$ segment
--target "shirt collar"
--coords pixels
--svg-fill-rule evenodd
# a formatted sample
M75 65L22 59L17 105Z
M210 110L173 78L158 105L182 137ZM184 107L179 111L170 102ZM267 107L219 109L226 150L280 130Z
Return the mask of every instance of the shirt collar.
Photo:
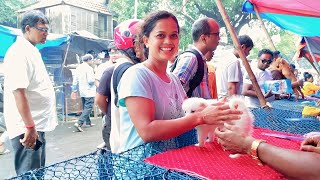
M206 59L202 53L196 46L192 45L192 49L194 49L199 52L202 57L202 58L205 62Z

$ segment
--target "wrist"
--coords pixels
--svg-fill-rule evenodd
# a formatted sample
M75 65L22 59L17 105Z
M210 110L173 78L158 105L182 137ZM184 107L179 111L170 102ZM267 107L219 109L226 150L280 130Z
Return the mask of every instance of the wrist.
M197 112L193 113L190 114L193 116L195 117L192 117L193 121L193 122L196 122L195 126L196 125L197 126L203 124L205 124L204 116L203 113ZM194 120L195 118L197 120L195 121Z
M26 125L25 128L30 129L34 129L35 128L35 124L31 124L33 125Z
M246 154L251 155L251 149L252 143L256 140L252 137L247 137L244 143L246 145L244 146Z
M258 165L262 166L263 165L262 162L259 157L258 149L261 144L267 142L264 140L254 140L251 145L251 149L250 154L252 158L258 162Z

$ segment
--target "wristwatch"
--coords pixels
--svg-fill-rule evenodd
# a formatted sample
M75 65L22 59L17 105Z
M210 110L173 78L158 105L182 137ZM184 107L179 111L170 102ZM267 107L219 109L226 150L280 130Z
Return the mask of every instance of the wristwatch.
M257 150L260 144L267 141L263 140L259 139L261 140L255 140L253 141L251 146L251 150L250 154L252 158L258 162L258 165L262 166L263 164L260 159L259 159Z

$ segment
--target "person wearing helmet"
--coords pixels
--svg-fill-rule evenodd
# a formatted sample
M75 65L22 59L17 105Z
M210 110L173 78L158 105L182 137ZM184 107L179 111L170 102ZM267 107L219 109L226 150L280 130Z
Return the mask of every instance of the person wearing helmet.
M137 19L131 19L125 21L121 23L115 28L114 33L114 42L115 48L120 53L116 58L117 63L113 65L108 67L104 72L100 80L100 83L97 89L96 98L95 96L96 103L100 109L104 113L103 122L103 127L102 134L104 143L100 144L97 148L105 148L109 149L116 146L114 145L110 147L109 139L114 139L109 137L119 136L117 128L117 118L119 117L118 108L115 106L114 101L115 93L113 89L112 78L114 71L124 63L130 63L130 65L142 62L144 58L142 47L140 42L137 37L138 33L139 26L142 21ZM112 143L117 144L117 141Z
M171 13L167 11L157 11L147 15L141 27L141 35L148 52L148 59L142 63L136 65L128 69L124 74L118 86L120 111L119 125L121 134L121 140L118 136L119 145L116 153L120 153L141 145L145 143L150 143L146 148L153 147L161 151L179 147L196 142L196 135L194 129L197 125L206 124L223 124L223 120L231 120L238 119L239 111L230 110L228 105L219 104L200 108L195 112L186 115L182 108L182 103L187 97L187 96L178 78L173 73L167 73L167 67L168 61L174 58L178 52L179 42L179 26L177 18ZM148 156L148 150L140 153L138 149L137 159L145 155ZM116 141L115 137L109 141Z

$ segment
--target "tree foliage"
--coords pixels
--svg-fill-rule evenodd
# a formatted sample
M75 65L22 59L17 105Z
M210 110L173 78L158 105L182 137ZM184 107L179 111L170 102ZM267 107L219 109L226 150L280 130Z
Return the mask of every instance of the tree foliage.
M221 27L225 27L222 17L214 1L210 0L139 0L138 13L138 18L141 19L148 13L154 10L163 9L173 12L177 16L181 28L180 37L180 48L183 49L187 48L187 45L192 43L191 34L191 27L194 21L200 17L207 16L216 19ZM250 27L256 28L260 26L254 15L254 19L251 19L249 14L241 12L243 1L235 0L221 0L226 10L232 25L234 28L237 34L239 34L241 29L244 25L248 25ZM287 59L291 59L295 52L295 44L297 41L297 36L281 29L270 22L264 21L270 35L271 36L279 36L280 41L275 43L277 50L281 51ZM134 0L110 0L110 9L117 14L117 21L120 22L127 19L133 18L134 4ZM272 48L268 42L265 34L261 31L258 38L254 39L255 46L249 58L255 58L259 50L263 48ZM247 34L250 36L258 36L255 34ZM229 38L229 44L232 39Z
M13 27L16 26L16 17L15 8L17 7L21 7L21 2L18 0L6 1L8 0L0 0L0 5L1 3L0 10L0 23L4 25L11 26Z
M183 47L185 47L192 42L190 34L191 28L193 22L200 17L205 16L213 18L217 20L221 27L225 26L221 16L218 10L216 5L213 1L205 0L178 0L180 1L172 0L140 0L138 8L138 18L142 19L146 14L154 10L161 8L172 12L177 15L182 30L181 34L180 43ZM242 26L250 21L248 14L242 13L241 9L242 5L242 1L234 0L223 0L223 4L224 4L229 15L231 22L237 33L239 32ZM134 0L110 0L110 10L117 14L116 20L120 22L127 19L133 18L134 8Z
M25 6L35 1L33 0L23 0L25 1L17 0L0 0L0 24L12 27L17 27L17 15L16 11Z

